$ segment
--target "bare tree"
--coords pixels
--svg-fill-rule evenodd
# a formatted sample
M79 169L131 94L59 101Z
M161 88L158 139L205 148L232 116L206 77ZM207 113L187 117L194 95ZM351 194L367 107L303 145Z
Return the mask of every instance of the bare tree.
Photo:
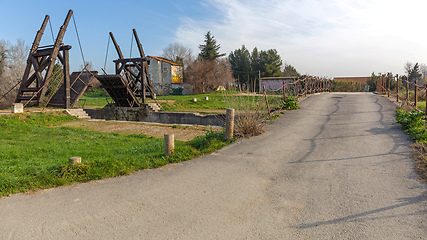
M427 65L423 63L421 63L420 66L420 71L422 75L422 79L423 79L427 78Z
M186 77L184 81L193 85L195 93L201 93L216 90L221 87L227 88L229 84L234 83L234 79L232 75L231 67L228 59L223 58L215 61L205 60L200 60L194 61L187 66L186 71Z
M18 39L16 44L11 44L7 41L3 40L0 40L0 97L1 97L14 87L19 82L23 75L26 66L26 62L28 55L29 50L29 46L25 45L25 41L21 39ZM16 88L15 91L10 92L2 101L0 104L3 107L10 105L14 99L16 95Z
M405 72L407 73L407 76L409 76L413 68L413 64L411 62L407 61L404 65Z
M191 61L192 56L192 52L190 48L186 47L179 43L175 42L174 43L170 43L167 47L163 49L163 53L162 56L166 58L181 64L186 65Z

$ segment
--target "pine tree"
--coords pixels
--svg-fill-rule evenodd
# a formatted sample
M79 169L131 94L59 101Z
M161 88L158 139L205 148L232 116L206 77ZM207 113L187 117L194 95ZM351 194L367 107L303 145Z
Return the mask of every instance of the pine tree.
M250 73L251 71L250 57L250 53L244 44L241 48L242 49L237 49L230 53L228 57L230 63L233 71L234 73L234 77L235 79L239 79L246 74L246 75Z
M213 34L212 36L209 30L205 36L205 41L204 39L205 44L199 45L200 52L199 56L201 59L210 60L215 60L220 57L225 56L225 53L219 53L220 45L216 43L216 39L215 41Z

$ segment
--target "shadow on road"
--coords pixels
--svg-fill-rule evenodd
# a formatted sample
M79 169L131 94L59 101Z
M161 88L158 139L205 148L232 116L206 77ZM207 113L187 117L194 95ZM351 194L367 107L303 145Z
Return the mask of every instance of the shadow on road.
M369 219L373 220L378 219L393 218L401 216L420 215L427 214L427 210L412 213L393 215L386 216L382 216L367 218L370 215L402 207L427 201L427 192L425 192L418 196L414 197L404 198L398 199L401 203L393 205L364 212L347 216L326 221L322 221L294 226L292 226L299 229L306 229L324 225L332 224L336 224L342 222L352 222L360 220L361 218L365 218L365 220L369 220Z

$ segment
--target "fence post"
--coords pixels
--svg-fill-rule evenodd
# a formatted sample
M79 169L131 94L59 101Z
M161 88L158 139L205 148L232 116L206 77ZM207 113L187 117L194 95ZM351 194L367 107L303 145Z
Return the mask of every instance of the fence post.
M226 125L225 138L227 141L232 139L233 137L234 128L234 124L235 110L231 108L227 108L229 109L226 109Z
M407 78L406 81L406 102L409 103L409 82Z
M375 90L378 94L380 92L380 88L379 85L380 87L380 82L381 76L378 76L377 81L377 89Z
M13 103L11 107L11 112L14 113L22 113L24 112L24 108L22 103Z
M174 134L166 134L164 135L165 149L165 155L167 156L171 156L173 154L174 150Z
M81 163L81 157L76 157L78 156L69 158L69 162L72 166L73 165Z
M267 106L268 113L269 117L271 116L269 104L268 99L266 92L266 89L264 85L263 87L265 99Z
M308 91L307 82L307 78L304 78L303 82L304 80L305 92L304 96L307 96L307 89Z
M417 107L417 97L418 89L417 80L415 80L415 96L414 103L415 101L414 105L416 109Z
M397 84L396 91L397 98L397 102L399 102L399 78L397 73L396 76L396 80Z
M426 103L425 116L426 121L427 119L427 105ZM424 87L424 89L426 93L427 96L427 82ZM427 104L427 99L426 102Z
M388 73L387 76L387 85L388 83L387 90L387 94L389 98L390 96L390 81L391 83L390 78L390 73Z
M283 80L283 101L286 102L286 80Z

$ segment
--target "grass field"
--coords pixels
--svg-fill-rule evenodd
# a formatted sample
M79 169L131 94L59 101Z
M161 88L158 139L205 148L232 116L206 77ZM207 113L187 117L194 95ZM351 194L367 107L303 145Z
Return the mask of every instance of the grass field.
M81 98L79 100L79 105L82 106L84 105L85 108L102 108L110 102L112 102L112 101L111 97L107 94L107 92L101 89L92 89L94 90L89 90L85 92Z
M57 115L38 113L24 114L4 115L0 116L0 129L2 133L0 137L0 196L41 188L46 188L70 184L74 182L82 182L131 173L141 169L161 167L166 164L188 160L213 151L230 143L223 141L223 133L211 132L187 142L175 141L175 153L169 157L164 156L164 140L135 134L128 135L113 133L103 133L68 127L57 127L61 123L69 121L80 121L75 118L61 113ZM73 156L82 156L82 164L74 165L68 165L68 159Z
M237 95L240 93L236 91L218 91L216 92L211 92L203 94L187 95L176 95L158 96L157 99L163 107L163 111L186 112L213 113L224 113L226 108L236 108L235 104L243 101L252 107L256 107L260 102L264 104L265 98L261 95ZM104 90L99 89L95 89L86 92L80 100L79 103L81 107L85 101L85 107L90 108L102 108L107 104L107 100L112 103L112 100ZM269 96L268 99L272 108L276 107L279 105L277 100L280 99L280 96ZM155 102L149 99L148 102ZM198 101L193 101L194 97ZM204 100L207 96L208 100Z

